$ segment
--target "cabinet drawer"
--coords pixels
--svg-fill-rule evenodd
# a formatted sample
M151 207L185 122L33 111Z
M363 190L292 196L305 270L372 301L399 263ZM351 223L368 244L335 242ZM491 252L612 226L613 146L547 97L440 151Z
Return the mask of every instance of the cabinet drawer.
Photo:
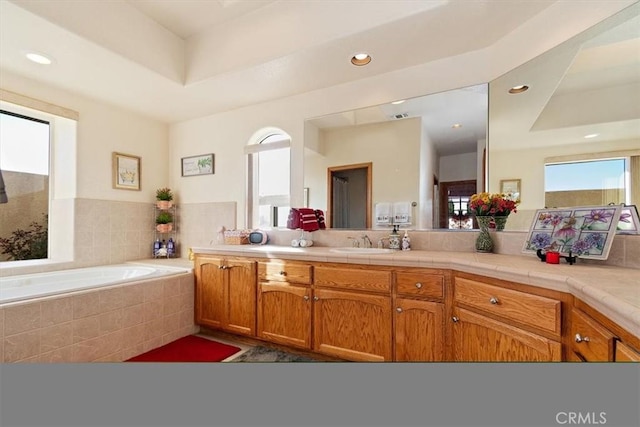
M357 290L374 291L389 293L391 289L391 271L350 268L328 267L319 266L315 268L315 277L314 282L315 286L334 288Z
M616 342L615 362L640 362L640 353L635 351L634 349L628 346L622 342Z
M312 267L310 264L282 261L271 261L267 262L258 262L258 276L261 281L272 281L289 282L303 284L312 284Z
M395 283L397 294L408 296L422 297L436 299L442 299L444 295L444 276L441 274L432 274L424 272L396 272Z
M550 332L559 336L561 332L561 302L557 300L510 289L503 288L472 280L457 277L455 280L454 297L455 302L480 309L487 312Z
M602 362L613 361L615 338L613 333L584 313L580 310L572 309L571 329L572 349L587 361L600 361Z

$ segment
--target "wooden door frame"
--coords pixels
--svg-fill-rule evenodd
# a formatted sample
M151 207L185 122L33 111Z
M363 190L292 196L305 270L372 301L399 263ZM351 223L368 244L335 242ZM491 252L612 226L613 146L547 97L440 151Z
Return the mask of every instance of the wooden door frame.
M439 227L448 229L446 220L448 217L448 190L451 185L473 184L477 186L477 180L466 180L456 181L440 182L439 185L439 196L438 194L440 204L439 215Z
M327 169L327 211L325 214L325 220L328 228L333 228L332 217L333 203L332 199L333 189L333 182L332 177L334 172L359 169L366 169L366 205L365 228L369 229L373 226L371 222L372 216L372 162L365 163L361 163L329 167Z

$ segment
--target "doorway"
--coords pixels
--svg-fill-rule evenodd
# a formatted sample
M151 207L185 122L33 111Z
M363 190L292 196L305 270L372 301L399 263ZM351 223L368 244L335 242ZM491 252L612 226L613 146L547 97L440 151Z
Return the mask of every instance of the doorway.
M474 219L468 210L468 206L471 196L476 193L476 180L468 180L464 181L444 182L440 184L439 208L440 228L449 229L466 229L475 228Z
M356 229L362 229L371 228L372 196L372 162L331 167L327 168L328 208L326 221L329 228Z

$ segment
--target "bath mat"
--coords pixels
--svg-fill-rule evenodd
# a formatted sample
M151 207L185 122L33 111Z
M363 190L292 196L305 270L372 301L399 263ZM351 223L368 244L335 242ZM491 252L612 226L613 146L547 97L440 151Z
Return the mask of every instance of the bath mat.
M221 343L194 335L190 335L182 338L160 347L127 360L127 362L177 362L181 363L202 362L219 362L240 351L241 349L237 347Z
M250 349L246 352L228 361L231 362L319 362L319 360L297 355L274 349L261 346L257 346Z

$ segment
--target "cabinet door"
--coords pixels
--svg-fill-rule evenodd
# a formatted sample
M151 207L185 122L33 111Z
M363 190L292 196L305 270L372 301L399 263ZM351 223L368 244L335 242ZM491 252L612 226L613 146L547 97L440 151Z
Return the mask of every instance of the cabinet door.
M461 308L455 308L453 318L453 345L454 361L475 362L487 362L494 361L498 362L537 361L562 361L562 348L560 343L527 331L509 325Z
M245 335L255 336L256 328L256 299L257 285L256 262L248 260L236 260L227 262L225 271L228 275L228 283L226 296L227 312L226 323L224 327L229 332Z
M444 329L443 320L443 304L434 302L397 298L394 312L395 328L395 361L418 361L431 362L443 360L443 333Z
M583 312L577 309L573 309L571 323L572 342L571 347L572 351L579 355L585 361L601 362L614 361L614 347L616 338L612 332Z
M615 361L618 362L640 362L640 353L636 351L622 342L617 342L616 346Z
M303 286L293 286L287 283L265 282L259 282L257 318L257 331L258 337L277 343L290 346L307 349L311 348L311 289Z
M196 279L195 292L195 322L196 324L218 329L222 328L226 318L225 313L226 277L225 270L221 269L223 262L223 258L198 256L195 261L194 266Z
M348 360L361 361L392 361L392 347L391 332L392 326L391 301L389 296L375 295L361 293L316 289L314 293L314 301L313 306L314 320L313 347L316 351Z

